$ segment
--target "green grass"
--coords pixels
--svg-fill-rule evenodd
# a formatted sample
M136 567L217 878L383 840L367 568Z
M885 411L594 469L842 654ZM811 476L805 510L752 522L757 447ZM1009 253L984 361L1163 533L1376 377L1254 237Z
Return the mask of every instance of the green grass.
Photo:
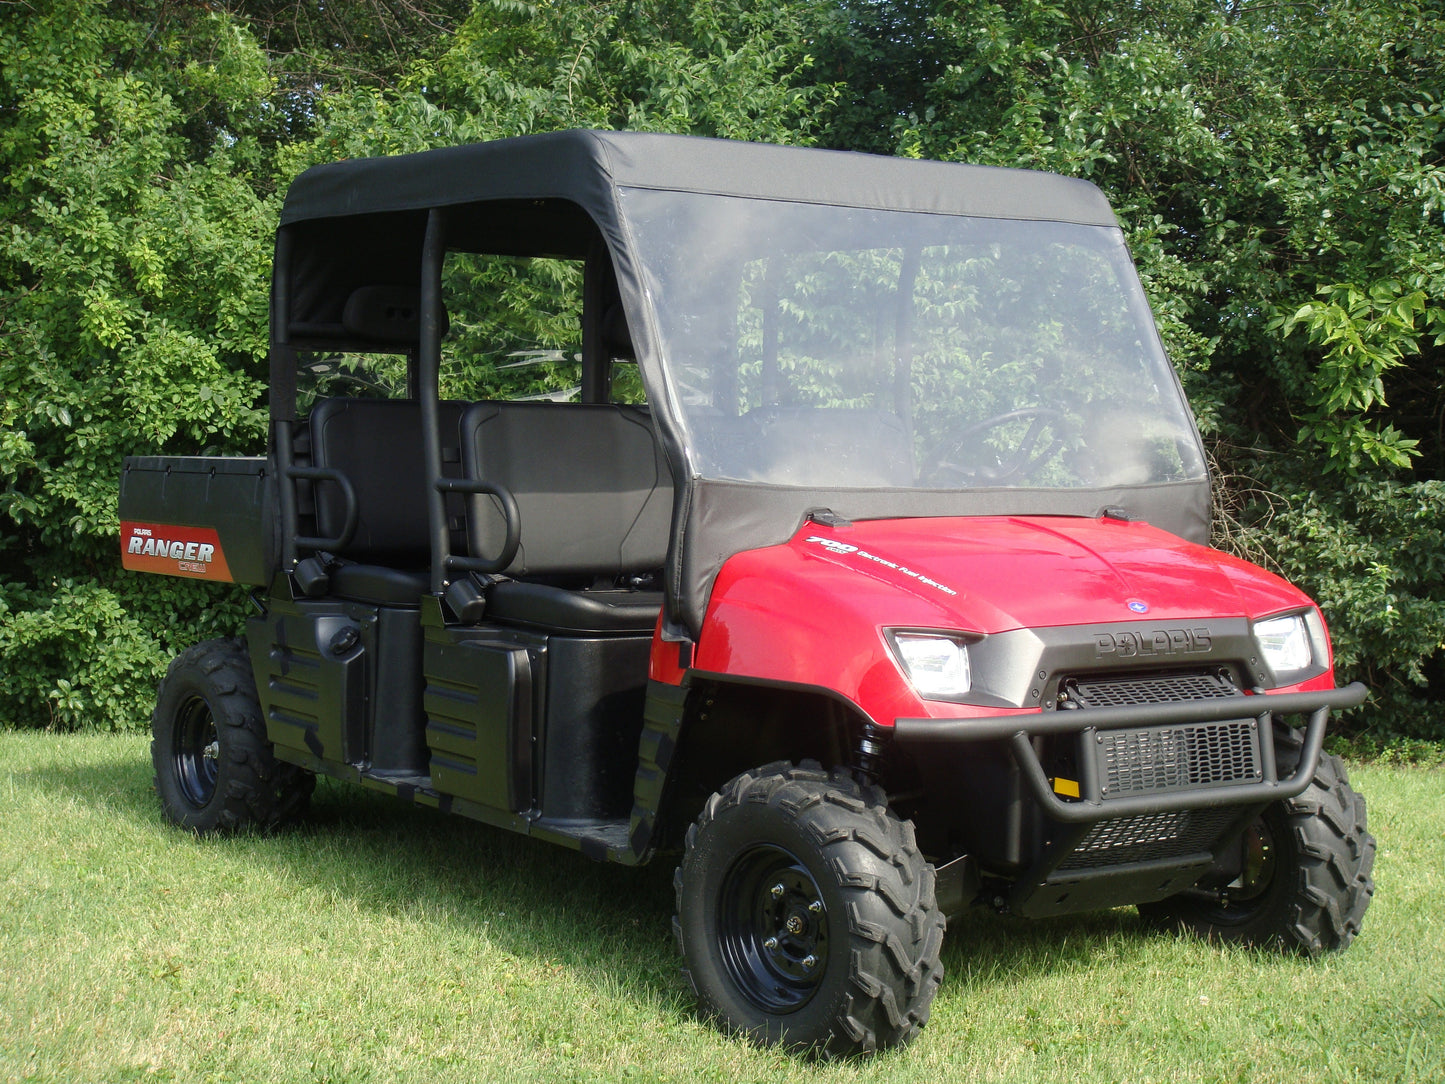
M928 1028L910 1048L865 1062L822 1066L729 1040L695 1019L669 936L671 866L633 870L595 865L567 851L323 781L307 826L279 837L199 840L163 825L151 790L146 741L135 736L71 736L0 732L0 1080L91 1081L663 1081L1278 1081L1442 1081L1445 1067L1445 772L1377 766L1354 770L1380 844L1376 896L1362 936L1347 953L1313 962L1146 934L1131 909L1031 924L981 914L953 923L945 948L946 980Z

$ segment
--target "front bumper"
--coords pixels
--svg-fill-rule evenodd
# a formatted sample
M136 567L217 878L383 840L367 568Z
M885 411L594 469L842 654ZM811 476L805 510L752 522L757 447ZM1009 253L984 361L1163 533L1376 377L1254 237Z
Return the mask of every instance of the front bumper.
M1259 804L1295 797L1307 787L1316 769L1330 710L1359 706L1369 693L1363 684L1356 682L1343 688L1306 693L1264 694L1203 701L1042 712L1036 714L967 719L896 719L893 738L899 745L1007 741L1030 792L1051 818L1067 823L1087 823L1119 817L1201 807ZM1033 738L1043 735L1077 733L1086 744L1100 732L1179 726L1249 719L1258 726L1261 777L1253 783L1110 798L1105 794L1093 758L1081 758L1080 798L1069 802L1055 793L1034 749ZM1272 736L1272 717L1308 714L1302 754L1293 772L1283 779L1278 778Z
M1330 711L1362 704L1368 690L1358 682L1344 688L1305 693L1243 695L1156 704L1059 710L972 719L897 719L892 740L902 749L921 754L985 743L1008 750L1022 786L1041 816L1037 848L1021 852L1013 873L989 887L980 877L980 864L968 853L938 867L940 902L952 914L979 900L1031 918L1152 901L1186 890L1206 875L1215 876L1226 853L1265 805L1302 794L1315 775ZM1057 735L1077 740L1078 797L1062 797L1055 789L1040 758L1040 748ZM1276 717L1307 716L1299 758L1288 775L1280 778L1273 736Z

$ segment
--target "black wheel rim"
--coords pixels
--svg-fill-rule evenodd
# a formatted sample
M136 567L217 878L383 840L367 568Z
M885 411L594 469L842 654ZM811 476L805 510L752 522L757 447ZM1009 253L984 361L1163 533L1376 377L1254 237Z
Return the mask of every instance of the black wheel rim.
M799 859L780 847L759 844L746 851L733 863L723 878L718 909L719 939L724 966L737 988L763 1011L780 1014L798 1010L814 996L826 971L829 936L828 912L815 879Z
M180 790L186 801L197 809L208 805L215 792L217 775L218 734L213 715L204 699L195 697L185 703L176 717L173 748L173 763Z

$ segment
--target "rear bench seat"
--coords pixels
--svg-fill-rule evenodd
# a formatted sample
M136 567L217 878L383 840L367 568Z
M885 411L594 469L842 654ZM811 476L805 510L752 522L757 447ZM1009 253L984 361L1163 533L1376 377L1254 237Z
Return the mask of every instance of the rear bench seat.
M481 402L468 407L460 420L461 444L466 477L499 483L513 492L520 514L520 545L504 579L489 587L485 612L489 619L575 632L650 632L662 604L662 592L631 590L615 586L626 579L660 570L666 559L673 496L670 477L645 409L617 404L556 404L548 402ZM471 555L484 556L500 551L506 527L498 504L485 494L466 498L466 524ZM588 580L602 586L578 588Z
M661 607L662 592L621 588L616 584L661 568L666 558L672 502L672 484L645 409L621 405L443 401L440 405L443 475L497 481L513 491L520 512L521 542L514 560L485 595L485 613L490 619L573 632L651 631ZM342 471L350 482L358 503L356 530L319 589L333 595L376 604L414 606L430 591L426 470L419 401L338 398L318 401L309 419L313 465ZM498 552L505 532L499 507L487 496L447 497L456 551L467 545L475 557ZM339 535L347 508L339 487L323 482L314 486L318 534Z
M330 594L379 604L414 605L431 589L428 569L430 561L425 458L419 401L335 398L318 401L311 413L309 423L313 464L344 472L355 493L358 506L357 527L349 544L335 555L345 560L330 569ZM460 419L469 404L458 401L440 402L443 474L452 478L461 476L460 450L456 442ZM338 536L345 520L346 505L339 487L322 482L315 485L317 526L320 536ZM457 498L448 499L460 527L461 506Z

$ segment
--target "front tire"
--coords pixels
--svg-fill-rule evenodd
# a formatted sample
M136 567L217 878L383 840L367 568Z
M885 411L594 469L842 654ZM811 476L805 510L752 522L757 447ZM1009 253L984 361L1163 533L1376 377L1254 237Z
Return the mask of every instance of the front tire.
M1297 950L1311 956L1346 948L1358 933L1375 888L1371 875L1377 844L1368 831L1365 800L1349 786L1346 769L1337 757L1323 754L1310 785L1299 797L1269 805L1245 834L1245 871L1236 883L1214 897L1188 893L1138 907L1142 916L1152 923L1187 931L1209 940ZM1275 737L1283 771L1297 763L1300 745L1298 735L1289 732Z
M247 652L236 640L211 640L194 646L173 659L160 686L152 722L152 751L156 789L166 818L175 824L202 834L237 831L249 826L273 828L302 815L314 786L313 774L276 760L267 736Z
M845 1056L905 1044L924 1025L942 977L940 957L945 921L936 904L933 871L916 848L911 824L890 813L880 787L861 787L842 771L778 763L739 776L711 797L687 837L685 854L675 876L677 911L674 927L703 1015L759 1043L812 1049L826 1056Z

